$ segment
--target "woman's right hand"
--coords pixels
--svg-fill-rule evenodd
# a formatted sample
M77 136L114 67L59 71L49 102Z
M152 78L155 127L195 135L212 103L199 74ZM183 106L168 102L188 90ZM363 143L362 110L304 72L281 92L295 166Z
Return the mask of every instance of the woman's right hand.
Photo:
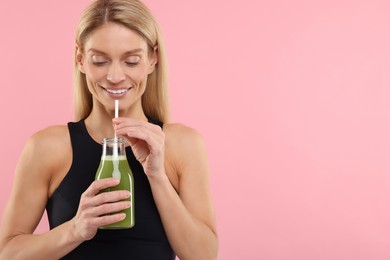
M119 180L112 178L106 178L108 179L95 180L81 196L78 210L75 217L71 221L73 222L74 234L77 240L83 241L92 239L95 235L99 227L121 221L125 218L125 213L114 213L130 207L130 200L122 201L122 200L130 197L130 192L124 190L99 193L102 190L106 188L115 186L119 184Z

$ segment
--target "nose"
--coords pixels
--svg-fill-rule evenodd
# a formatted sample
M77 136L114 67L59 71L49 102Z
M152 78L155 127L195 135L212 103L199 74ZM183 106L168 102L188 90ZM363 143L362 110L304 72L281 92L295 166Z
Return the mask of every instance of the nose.
M107 75L107 80L114 84L118 83L124 80L125 80L125 74L120 64L113 62L109 68Z

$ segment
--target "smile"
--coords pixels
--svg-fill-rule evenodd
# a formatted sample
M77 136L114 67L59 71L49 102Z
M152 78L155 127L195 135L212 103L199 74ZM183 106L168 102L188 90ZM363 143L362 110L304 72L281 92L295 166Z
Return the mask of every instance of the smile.
M131 88L115 89L110 89L102 87L100 87L108 93L110 94L114 94L118 95L123 94L127 92L132 88L130 87Z

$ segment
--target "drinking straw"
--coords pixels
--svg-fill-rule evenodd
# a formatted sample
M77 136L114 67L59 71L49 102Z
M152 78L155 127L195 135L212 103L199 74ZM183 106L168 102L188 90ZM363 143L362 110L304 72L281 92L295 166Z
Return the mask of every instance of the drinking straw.
M115 118L118 118L119 114L119 100L115 100ZM117 136L115 131L114 134L114 138L117 139Z
M115 131L114 133L114 137L113 154L113 172L112 174L113 178L119 179L121 178L121 174L119 170L119 166L118 147L118 141L117 136ZM115 100L115 118L118 118L119 110L119 101L117 100Z

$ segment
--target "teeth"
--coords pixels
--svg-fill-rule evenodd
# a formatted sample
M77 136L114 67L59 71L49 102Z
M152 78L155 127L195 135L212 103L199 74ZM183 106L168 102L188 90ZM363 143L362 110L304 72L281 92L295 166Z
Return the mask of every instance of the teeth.
M120 89L116 90L110 89L105 89L108 93L117 94L122 94L128 91L128 89Z

